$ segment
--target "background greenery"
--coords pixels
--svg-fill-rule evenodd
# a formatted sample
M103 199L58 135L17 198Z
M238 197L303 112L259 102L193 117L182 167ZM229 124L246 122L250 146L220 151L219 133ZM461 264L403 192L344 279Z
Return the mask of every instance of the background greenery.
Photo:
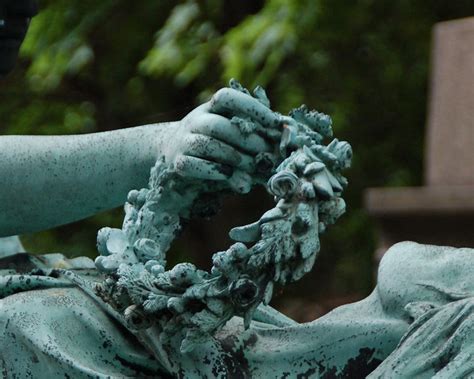
M348 174L350 185L346 195L349 212L323 238L321 256L313 273L277 296L275 303L303 321L342 302L366 296L373 285L374 229L361 203L365 187L421 184L424 128L428 86L431 27L438 21L474 15L474 3L470 0L358 0L233 0L147 1L105 0L45 0L40 3L41 12L33 20L21 53L21 59L15 72L0 84L0 134L67 134L93 132L149 123L179 119L234 77L250 88L259 83L266 88L274 109L283 112L304 103L332 116L337 138L350 141L355 153L353 167ZM209 264L211 252L227 247L226 232L230 227L254 220L270 203L266 195L259 191L249 197L229 200L217 220L192 223L174 249L173 260L190 260L204 267ZM102 226L120 226L122 210L114 210L74 224L22 237L28 249L35 252L64 252L70 255L95 255L95 233Z

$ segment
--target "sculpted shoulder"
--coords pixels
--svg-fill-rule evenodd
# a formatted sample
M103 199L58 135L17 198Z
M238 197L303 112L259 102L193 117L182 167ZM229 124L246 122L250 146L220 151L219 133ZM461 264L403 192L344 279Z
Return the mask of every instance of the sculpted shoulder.
M474 249L466 248L459 248L419 244L414 242L402 242L394 245L387 251L381 261L378 272L378 282L377 289L384 308L389 314L405 317L410 317L406 312L405 308L408 304L416 302L428 302L434 305L442 305L451 301L450 294L463 293L467 296L474 293Z

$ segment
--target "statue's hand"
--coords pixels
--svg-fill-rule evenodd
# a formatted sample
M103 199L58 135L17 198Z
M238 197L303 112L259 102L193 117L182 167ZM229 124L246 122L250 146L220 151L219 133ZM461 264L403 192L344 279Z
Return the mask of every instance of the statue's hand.
M229 181L230 187L239 192L249 192L252 182L252 177L256 171L255 155L264 152L273 152L280 135L279 127L280 123L280 116L269 109L261 100L241 91L231 88L225 88L218 91L210 101L200 106L187 115L180 123L179 128L174 133L165 149L167 157L182 176L206 180Z

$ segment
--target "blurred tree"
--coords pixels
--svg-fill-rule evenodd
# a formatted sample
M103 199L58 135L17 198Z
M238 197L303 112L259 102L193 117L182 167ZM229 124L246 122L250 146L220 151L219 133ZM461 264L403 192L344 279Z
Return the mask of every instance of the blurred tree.
M143 1L133 3L123 0L43 0L40 15L34 18L22 51L22 61L14 74L0 84L0 134L60 134L92 132L148 123L178 119L234 77L250 88L259 83L267 88L274 109L284 112L304 102L333 117L336 137L352 142L355 154L353 167L348 174L350 185L347 195L348 214L324 236L322 253L314 272L298 284L286 289L276 303L291 296L317 301L330 307L341 302L330 298L336 296L352 299L365 296L373 284L372 254L374 249L373 229L361 205L362 190L368 186L416 185L421 182L422 158L431 27L438 21L474 15L474 3L469 0L408 1L366 0L348 2L343 0L235 0ZM210 259L202 251L212 252L225 247L228 242L222 238L230 227L249 221L270 205L262 190L250 197L230 200L218 222L194 223L174 249L174 260L186 259L202 264ZM119 209L78 223L23 237L30 251L43 252L61 251L75 255L94 255L95 230L104 225L119 225L123 215Z

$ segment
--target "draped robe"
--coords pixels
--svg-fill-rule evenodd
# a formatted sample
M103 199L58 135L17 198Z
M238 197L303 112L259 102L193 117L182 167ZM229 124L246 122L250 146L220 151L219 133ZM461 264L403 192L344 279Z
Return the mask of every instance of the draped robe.
M139 331L129 330L121 316L94 294L93 283L100 279L91 261L86 258L67 259L59 254L32 256L25 253L0 258L0 372L7 378L165 378L169 377L192 378L328 378L342 377L397 378L416 377L459 378L474 375L473 353L474 265L474 249L442 247L405 242L395 245L387 251L380 265L377 286L366 299L337 308L323 317L308 323L298 324L284 317L272 319L258 318L244 331L242 319L235 317L213 338L189 354L179 353L179 339L161 344L158 331L153 328Z

